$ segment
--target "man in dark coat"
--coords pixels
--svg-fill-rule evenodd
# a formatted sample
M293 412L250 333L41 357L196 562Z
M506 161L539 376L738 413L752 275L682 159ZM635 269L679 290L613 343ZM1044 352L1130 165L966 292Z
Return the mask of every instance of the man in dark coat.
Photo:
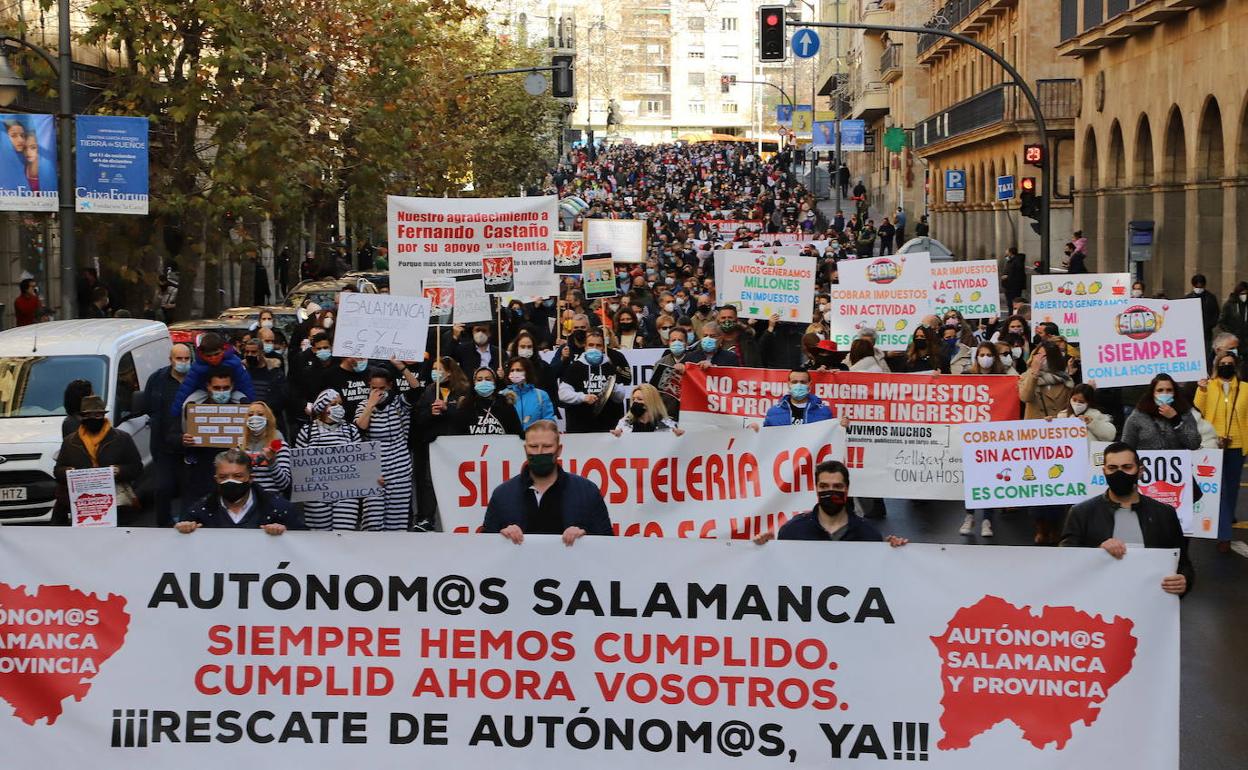
M188 534L202 527L232 529L261 529L271 535L280 535L288 529L305 529L301 519L287 500L251 483L251 458L240 449L234 448L218 454L213 461L216 489L202 498L186 512L175 527L180 532Z

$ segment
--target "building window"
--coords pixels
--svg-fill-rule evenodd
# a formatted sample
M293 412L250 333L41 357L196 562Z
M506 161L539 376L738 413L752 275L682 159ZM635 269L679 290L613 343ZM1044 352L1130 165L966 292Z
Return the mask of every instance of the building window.
M723 113L736 114L738 111L738 104L731 102L726 102L721 105L721 110Z
M689 112L693 114L705 114L705 103L701 102L690 102L688 106L689 108Z
M659 113L663 112L663 102L659 100L645 100L645 111L648 113Z
M737 60L739 57L739 53L738 46L734 45L726 45L720 47L720 54L722 59L729 60Z
M689 59L695 59L700 60L705 58L705 54L704 50L700 49L691 49L689 52Z
M688 85L692 88L701 88L705 87L705 73L699 72L691 72L688 76Z
M721 31L728 32L736 31L738 28L738 19L735 17L726 17L721 20Z
M705 30L705 17L690 17L688 20L688 29L691 31L700 32Z

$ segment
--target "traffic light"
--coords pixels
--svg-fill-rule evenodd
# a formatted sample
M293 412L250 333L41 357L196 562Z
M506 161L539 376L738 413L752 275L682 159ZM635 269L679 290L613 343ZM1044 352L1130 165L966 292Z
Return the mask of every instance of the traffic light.
M759 54L761 62L784 62L787 57L785 18L786 6L761 6L759 10Z
M553 55L551 61L554 68L552 75L552 95L557 98L572 98L575 94L573 72L572 68L574 56L570 55Z
M1041 144L1028 144L1024 146L1024 163L1038 168L1044 167L1045 163L1045 147Z
M1035 220L1039 219L1041 211L1041 201L1037 187L1037 181L1035 177L1025 177L1020 180L1020 213L1025 217Z

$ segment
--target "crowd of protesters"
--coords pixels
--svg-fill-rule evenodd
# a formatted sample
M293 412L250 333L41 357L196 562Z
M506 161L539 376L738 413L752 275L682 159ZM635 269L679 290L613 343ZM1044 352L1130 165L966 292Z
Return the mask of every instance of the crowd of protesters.
M787 152L764 161L748 144L708 143L645 147L630 144L572 149L546 179L548 192L579 202L566 223L575 230L590 218L643 218L649 221L649 251L645 262L616 264L617 297L587 300L578 277L564 276L559 297L512 301L500 310L501 322L434 329L424 361L372 360L333 356L335 308L307 304L289 340L263 314L254 330L230 339L204 333L195 347L174 344L169 364L146 383L152 452L159 481L158 523L189 531L199 526L300 527L328 530L434 530L440 527L429 462L429 444L446 435L513 435L524 441L529 462L521 486L500 488L485 525L519 542L525 532L607 534L606 513L579 482L557 483L558 419L567 433L681 432L678 401L648 383L636 381L622 351L643 348L663 350L660 362L680 374L688 367L744 366L788 371L788 391L760 423L766 429L833 419L837 408L812 394L809 372L830 370L1013 376L1024 419L1079 418L1096 441L1122 440L1122 450L1218 448L1225 452L1224 488L1238 490L1248 429L1248 395L1239 399L1242 355L1248 342L1248 284L1242 284L1208 326L1211 379L1182 385L1161 374L1145 389L1099 389L1082 377L1079 349L1053 323L1032 323L1030 309L1013 275L1016 253L1006 255L1003 289L1009 311L1004 317L968 321L955 311L925 317L904 351L883 353L866 327L845 350L830 341L828 294L841 260L891 252L909 236L903 218L822 217L810 192L792 175ZM745 320L716 294L713 251L738 245L795 241L819 262L816 302L811 321ZM290 448L328 446L364 440L383 443L385 495L328 504L290 506ZM832 539L880 539L847 498L848 470L840 467L821 475L815 518L787 532L841 533ZM228 454L194 447L183 422L187 403L250 403L246 440ZM118 481L134 482L133 454L109 441L96 402L77 393L63 459L118 455ZM1064 508L1034 508L1035 544L1080 544ZM582 516L561 518L545 495L548 488L590 506ZM1230 542L1237 495L1225 494L1218 537L1223 548ZM1162 536L1144 532L1145 545L1174 545L1169 527ZM859 512L881 518L887 507L858 500ZM993 515L986 510L978 529L981 537L993 537ZM1113 499L1128 506L1134 489L1122 482ZM1204 276L1193 277L1193 296L1206 298ZM974 534L975 515L968 513L960 532ZM724 232L721 222L757 223ZM918 222L914 234L927 235L925 220Z

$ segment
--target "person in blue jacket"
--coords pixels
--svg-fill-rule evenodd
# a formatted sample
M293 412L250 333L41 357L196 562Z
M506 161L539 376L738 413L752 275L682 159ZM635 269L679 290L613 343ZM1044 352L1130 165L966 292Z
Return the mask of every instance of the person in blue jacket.
M526 430L533 424L540 420L554 421L556 417L554 407L549 395L538 386L536 368L531 359L516 356L508 363L508 380L510 384L502 392L511 393L515 396L514 407L520 419L522 428Z
M488 533L498 533L517 545L522 544L526 533L561 535L564 543L569 546L585 535L610 536L614 534L609 514L599 489L592 481L564 470L558 465L561 448L558 426L553 421L541 420L530 425L525 434L525 448L526 462L519 474L499 485L491 495L481 531Z
M234 389L246 395L248 401L255 401L255 392L251 377L241 359L231 350L226 350L224 339L218 334L209 331L201 336L194 362L185 376L170 408L170 416L181 418L184 403L193 393L206 388L209 372L218 367L224 367L232 370Z
M789 387L789 395L782 397L779 402L768 410L763 426L767 427L808 424L831 419L832 413L829 407L820 399L810 393L810 373L804 370L797 369L790 372L788 377Z

